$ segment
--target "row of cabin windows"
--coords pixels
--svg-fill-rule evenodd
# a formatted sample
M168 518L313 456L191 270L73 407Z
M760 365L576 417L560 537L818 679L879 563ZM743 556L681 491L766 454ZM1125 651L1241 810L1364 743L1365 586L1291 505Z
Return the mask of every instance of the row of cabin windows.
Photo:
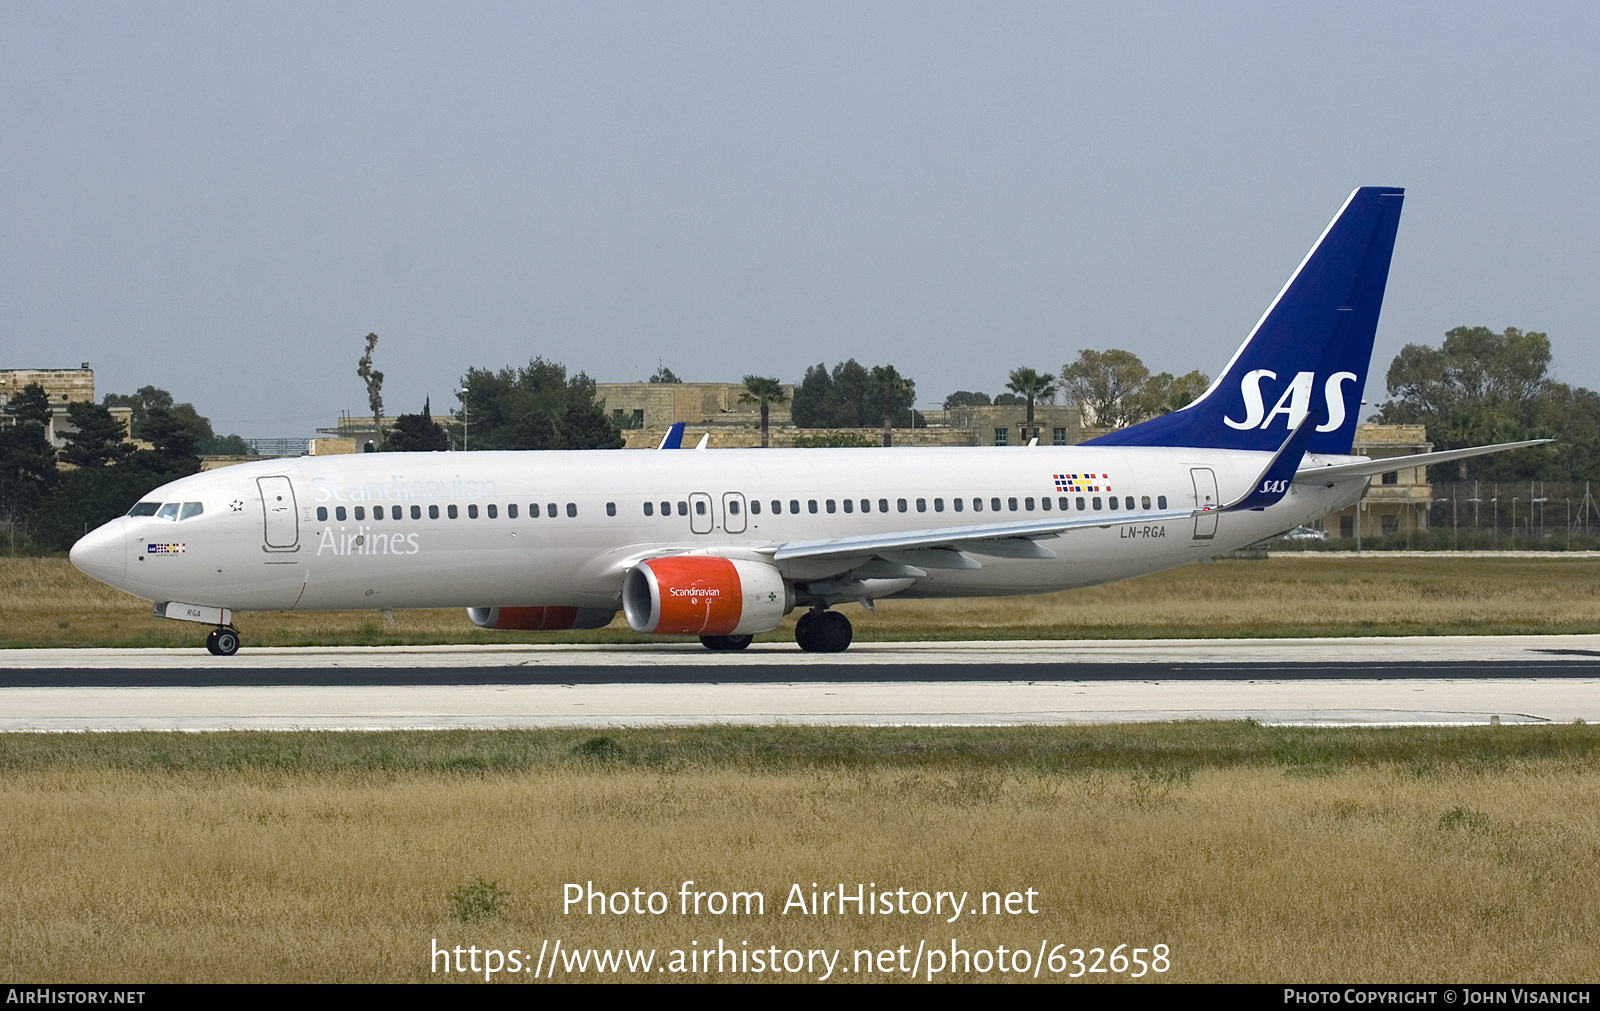
M1059 497L1054 500L1054 509L1085 511L1152 509L1151 496L1141 496L1136 507L1135 497ZM841 507L845 514L874 512L874 499L806 500L805 512L835 514ZM987 500L988 511L1053 511L1051 497L992 497ZM331 511L334 520L342 522L351 519L364 522L368 518L366 506L336 506ZM407 507L375 505L370 510L372 521L404 519ZM905 498L894 499L878 498L875 511L909 513L913 503ZM660 516L688 516L691 506L688 501L660 501ZM951 498L948 507L959 514L968 508L968 499ZM543 505L543 514L553 519L563 511L557 502ZM444 506L443 517L451 519L460 518L460 507L454 503ZM482 515L490 519L499 518L498 504L484 504ZM947 502L942 496L931 499L933 512L946 512ZM984 512L986 500L976 496L969 501L972 512ZM478 519L481 511L478 503L465 506L466 519ZM441 519L441 506L433 503L425 507L429 519ZM783 500L770 500L770 513L778 516L785 512ZM697 500L692 504L696 515L707 515L708 501ZM929 510L929 499L914 499L915 510L921 514ZM422 519L424 506L411 505L408 512L412 520ZM648 501L642 504L644 516L655 516L658 504ZM790 499L787 512L798 515L802 512L801 500ZM763 502L752 499L749 503L750 514L759 515L763 512ZM519 518L519 506L511 503L504 508L508 519ZM541 505L532 502L527 509L529 519L541 516ZM318 506L317 520L327 522L331 513L327 506ZM567 517L575 518L578 514L577 504L568 502L564 510ZM740 509L737 499L727 502L729 513L737 515ZM1167 496L1156 496L1156 509L1167 509ZM608 501L605 514L616 516L616 504Z
M377 505L371 508L371 519L379 521L386 519L400 520L404 518L406 507L397 505L389 506ZM332 509L333 519L341 522L351 518L357 521L367 520L367 509L360 505L348 510L343 505ZM528 518L538 518L542 513L551 518L557 517L563 510L558 503L551 502L544 505L532 502L527 508ZM455 503L444 506L443 517L451 519L460 518L461 510ZM484 505L482 515L491 520L499 517L499 508L496 503ZM480 507L476 504L468 504L465 508L466 519L480 518ZM441 519L441 507L435 503L425 507L429 519ZM423 518L424 506L410 505L409 517L415 520ZM505 508L507 518L516 519L519 515L519 504L509 504ZM577 504L568 502L564 507L566 516L575 518L578 514ZM330 511L327 507L319 506L316 513L318 521L328 521ZM616 503L607 502L606 510L608 516L616 516Z
M1152 509L1151 496L1141 496L1137 507L1135 497L1061 497L1054 500L1056 508L1064 512L1075 507L1079 511ZM870 513L874 511L874 499L806 500L805 511L812 514L823 511L832 515L842 509L844 513ZM1052 498L991 497L986 501L989 511L1053 511ZM904 498L893 499L893 511L889 498L878 498L875 511L882 513L911 511L912 503ZM967 499L953 498L948 503L953 512L964 512L967 507ZM783 500L770 500L770 514L781 515L786 511ZM932 498L932 510L938 513L946 512L947 504L945 498ZM674 511L672 501L663 501L659 503L660 515L669 517ZM986 499L975 497L970 500L971 511L983 512ZM790 499L786 510L791 514L801 514L801 500ZM763 510L763 501L752 499L749 503L750 514L759 515ZM687 516L691 507L688 502L680 501L676 503L676 515ZM916 512L928 512L929 499L917 498L914 502ZM705 515L708 507L706 500L697 500L693 506L697 515ZM656 504L648 501L643 504L643 515L655 516ZM1167 496L1156 496L1156 508L1167 509ZM736 499L726 503L730 513L737 514L740 508Z

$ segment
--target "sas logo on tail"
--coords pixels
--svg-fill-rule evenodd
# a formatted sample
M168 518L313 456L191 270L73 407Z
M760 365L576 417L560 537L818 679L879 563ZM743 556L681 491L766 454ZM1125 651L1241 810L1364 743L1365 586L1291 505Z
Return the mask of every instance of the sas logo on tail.
M1225 416L1224 423L1235 430L1266 429L1281 415L1286 418L1286 427L1292 431L1301 423L1310 409L1314 376L1313 371L1298 372L1283 392L1270 412L1266 411L1262 386L1263 379L1277 379L1276 372L1262 369L1248 372L1241 381L1240 390L1247 415L1241 422ZM1327 421L1316 428L1317 433L1335 431L1343 425L1347 414L1342 385L1357 378L1353 372L1338 372L1328 376L1323 388L1327 409Z

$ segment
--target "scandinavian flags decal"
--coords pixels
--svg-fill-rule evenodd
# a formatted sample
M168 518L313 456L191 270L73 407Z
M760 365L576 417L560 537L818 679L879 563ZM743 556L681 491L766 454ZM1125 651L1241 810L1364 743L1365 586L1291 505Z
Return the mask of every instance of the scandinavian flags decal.
M1053 475L1056 492L1110 492L1109 474L1077 473Z

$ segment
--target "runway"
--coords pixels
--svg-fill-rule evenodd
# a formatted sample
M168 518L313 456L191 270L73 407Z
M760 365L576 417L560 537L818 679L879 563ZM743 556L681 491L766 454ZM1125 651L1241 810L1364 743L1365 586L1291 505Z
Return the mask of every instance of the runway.
M761 644L741 653L709 653L697 645L353 647L253 649L225 659L196 650L0 650L0 731L304 729L423 729L706 724L945 725L1079 724L1196 719L1251 719L1270 724L1347 725L1534 723L1600 720L1600 636L1454 636L1322 639L1050 641L863 643L840 655L802 654L790 644Z

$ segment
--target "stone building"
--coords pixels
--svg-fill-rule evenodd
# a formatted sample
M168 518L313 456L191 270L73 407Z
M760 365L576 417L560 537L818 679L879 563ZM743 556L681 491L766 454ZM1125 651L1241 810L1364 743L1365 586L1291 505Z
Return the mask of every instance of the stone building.
M68 406L73 403L95 403L94 375L87 362L77 369L22 369L0 370L0 404L7 403L29 385L37 384L44 390L50 402L51 417L47 435L52 445L58 450L66 446L66 435L78 431L67 417ZM113 407L109 409L112 416L121 422L125 432L130 428L132 411L129 407Z

